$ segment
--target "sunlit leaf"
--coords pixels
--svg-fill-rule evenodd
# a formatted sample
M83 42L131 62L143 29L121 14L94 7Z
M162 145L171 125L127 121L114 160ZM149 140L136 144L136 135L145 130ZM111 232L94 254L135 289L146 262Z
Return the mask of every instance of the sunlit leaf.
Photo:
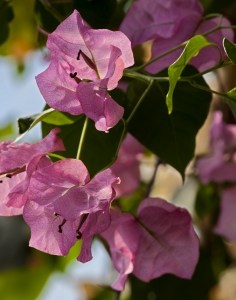
M212 45L212 43L208 42L206 38L200 35L196 35L189 40L180 56L174 63L170 65L168 69L169 81L169 89L166 98L166 103L168 108L168 112L171 113L173 108L173 95L177 82L179 79L184 69L191 59L198 54L200 50L206 47Z
M55 110L51 108L49 108L41 113L18 119L18 123L19 133L22 134L30 130L35 126L41 121L49 115Z
M29 300L36 299L42 289L52 270L51 266L44 265L36 267L16 269L3 272L0 273L0 284L1 298L5 300Z
M224 100L225 100L226 104L227 103L231 110L235 118L236 118L236 88L231 89L233 90L228 91L225 95L226 96Z
M14 124L10 123L8 124L7 124L3 127L0 128L0 139L5 137L8 136L13 135L14 131L13 125Z
M40 122L43 121L46 123L56 125L58 126L63 125L73 124L79 117L77 116L73 116L69 114L65 113L62 113L53 109L54 108L49 108L38 114L18 119L18 123L19 131L20 134L26 133L29 131Z

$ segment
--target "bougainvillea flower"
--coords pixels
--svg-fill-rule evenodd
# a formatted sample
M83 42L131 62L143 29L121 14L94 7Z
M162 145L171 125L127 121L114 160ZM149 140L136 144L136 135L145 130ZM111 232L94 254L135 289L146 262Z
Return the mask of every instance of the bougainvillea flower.
M234 242L236 242L236 224L235 220L236 208L236 190L235 186L230 188L226 189L222 192L221 197L221 201L220 212L217 223L214 229L214 232L223 236L224 237L228 240Z
M26 196L25 193L28 187L30 177L39 164L45 166L41 158L42 156L55 151L64 150L64 146L61 140L57 135L58 133L58 129L53 129L44 139L34 144L22 143L18 144L9 141L0 143L0 187L1 191L0 202L0 215L16 215L21 213L26 200ZM47 160L45 157L43 161Z
M196 34L206 34L206 38L211 42L216 43L218 47L207 47L200 52L200 55L193 59L190 63L202 71L216 64L220 59L225 57L222 45L223 37L227 37L229 40L233 40L233 31L230 29L222 29L219 27L231 25L224 17L219 17L208 19L201 21L203 14L203 8L198 0L193 0L189 1L187 6L185 0L178 0L164 1L158 0L154 1L148 0L136 0L131 6L119 29L128 36L133 46L140 44L149 40L152 40L151 58L162 56L161 58L149 65L146 70L152 73L156 73L164 69L174 62L181 55L182 49L176 50L166 55L161 56L166 52L176 47ZM211 29L217 29L215 32L208 33Z
M194 32L196 25L201 19L203 11L202 7L199 2L200 1L192 0L188 1L188 5L186 5L186 1L182 0L169 0L165 1L157 0L153 1L149 0L137 0L132 4L119 29L126 34L131 41L133 47L144 42L155 39L158 37L165 39L169 39L175 37L177 32L183 29L185 35L187 23L190 27L188 32Z
M138 188L140 181L140 170L139 172L140 156L143 154L144 148L131 134L127 134L119 150L118 156L116 161L111 167L112 172L119 177L121 181L120 184L115 187L116 191L116 197L124 196L130 194Z
M105 230L110 222L110 216L109 211L111 202L115 196L114 185L120 180L108 169L99 173L90 180L89 174L82 161L75 159L64 159L48 166L44 168L39 169L33 173L28 191L28 199L27 204L24 209L23 215L26 222L30 227L31 231L30 245L35 248L48 253L58 255L65 255L77 239L83 239L83 244L79 260L83 262L90 260L92 258L91 251L91 244L93 235ZM70 228L74 228L69 234Z
M219 182L228 181L234 182L236 179L236 161L234 152L236 148L236 126L231 124L225 124L223 121L223 117L221 112L215 112L214 115L213 122L210 134L211 148L211 152L209 155L198 158L196 162L196 172L200 179L203 183L207 183L211 181Z
M140 279L147 282L164 274L169 273L185 278L190 278L194 271L198 259L199 251L199 242L191 223L191 218L189 214L185 209L177 207L159 198L147 198L141 204L138 209L137 217L136 218L129 214L116 211L112 212L112 221L108 229L102 233L102 237L108 242L114 265L119 274L117 281L112 286L118 290L122 290L128 274L132 273Z
M131 66L134 62L130 42L129 40L122 32L103 29L96 30L89 27L82 19L78 12L74 11L71 15L58 26L54 32L48 35L47 46L51 54L51 62L48 68L36 77L37 84L46 102L52 107L58 110L70 113L74 115L83 113L96 122L95 125L98 130L105 131L114 126L121 118L123 114L123 108L116 103L109 95L107 91L114 89L117 85L122 76L124 68Z
M228 27L231 25L229 21L221 16L222 17L217 17L204 20L200 24L194 34L204 34L208 41L218 46L217 47L213 46L207 47L201 50L199 54L190 61L191 65L195 66L199 71L203 71L213 66L217 63L226 58L226 55L223 48L223 40L225 36L230 40L234 40L233 30L229 29L222 28L212 32L211 31L217 28L224 27ZM205 33L209 32L209 34Z

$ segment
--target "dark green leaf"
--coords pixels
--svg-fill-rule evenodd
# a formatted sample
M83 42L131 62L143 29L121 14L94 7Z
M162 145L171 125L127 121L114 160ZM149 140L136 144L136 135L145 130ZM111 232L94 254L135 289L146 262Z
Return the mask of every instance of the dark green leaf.
M184 69L191 59L198 54L200 50L208 46L212 45L212 43L209 43L207 39L204 37L200 35L196 35L189 40L180 56L173 64L169 66L168 70L169 80L169 89L166 97L166 101L169 113L173 112L172 111L173 105L173 94L178 80L179 80L182 73Z
M228 39L224 38L223 43L224 49L229 59L235 64L236 64L236 45L230 41Z
M128 129L136 138L150 150L157 155L166 163L170 164L184 176L184 172L186 167L194 155L195 143L196 134L204 122L207 116L211 99L211 94L207 92L194 88L189 84L185 82L178 82L173 96L173 111L169 115L165 101L165 96L168 89L168 84L155 82L149 91L134 115L129 124ZM135 82L128 88L128 95L130 103L136 103L147 86L139 82ZM198 78L196 82L206 87L207 86L203 78ZM193 68L188 68L185 72L186 75L194 74Z
M78 10L81 14L84 19L94 28L106 28L108 25L111 19L116 8L116 0L98 0L100 1L94 0L81 0L79 1L75 0L73 1L74 5L74 8Z
M72 1L56 1L40 0L36 0L35 3L35 13L37 17L37 19L41 27L46 31L50 33L53 32L60 23L61 22L73 12L73 6Z
M7 39L9 34L9 22L11 22L14 16L12 6L9 0L0 0L0 18L1 22L0 31L0 45L4 43Z
M115 160L124 132L124 122L120 121L114 128L110 129L109 133L106 133L98 131L96 129L93 121L89 120L86 132L84 137L82 150L81 153L80 158L85 164L89 171L91 176L95 175L98 172L111 164ZM62 138L66 148L66 152L60 152L61 156L67 157L76 158L77 153L79 144L81 139L81 135L85 121L85 117L81 116L75 123L68 125L64 125L58 126L61 130L59 135ZM47 135L51 129L56 126L42 122L42 128L43 136Z
M197 214L200 218L204 218L207 215L212 217L212 222L213 222L212 226L216 224L215 223L218 217L219 211L220 199L219 195L217 191L217 187L213 184L207 184L209 185L200 186L196 196L195 206L195 210Z

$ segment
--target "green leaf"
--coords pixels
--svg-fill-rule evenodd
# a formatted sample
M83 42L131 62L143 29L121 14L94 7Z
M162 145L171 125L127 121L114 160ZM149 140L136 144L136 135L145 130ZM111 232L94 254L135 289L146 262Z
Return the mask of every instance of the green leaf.
M19 131L20 134L24 134L28 132L29 131L40 122L43 121L46 123L55 125L59 126L60 125L65 125L74 123L79 117L80 116L73 116L69 114L60 112L53 109L53 108L49 108L40 113L22 118L18 119L18 123Z
M30 130L47 116L53 112L55 110L51 108L46 110L41 113L29 116L23 118L19 118L18 121L18 125L20 135L21 134L28 132Z
M0 0L0 18L1 22L0 33L0 45L4 43L7 39L9 34L9 22L11 22L14 16L11 3L7 0Z
M1 128L0 129L0 139L3 138L5 138L7 136L13 135L14 131L13 124L11 123L7 124L3 127Z
M231 110L235 118L236 118L236 88L231 89L233 90L228 91L225 95L226 96L224 100L225 100L226 104L227 103Z
M81 151L80 159L84 162L89 171L90 175L93 176L100 171L105 168L109 166L116 158L119 147L124 135L125 126L123 121L120 121L114 128L110 129L109 133L98 131L96 129L93 121L88 120L87 128L85 133L83 137L83 143ZM76 158L79 145L81 141L81 136L86 119L85 116L81 116L74 124L55 126L60 128L61 130L59 135L62 139L64 143L66 148L66 152L60 152L59 154L65 157ZM43 136L47 135L51 129L55 127L54 125L48 124L43 121L42 124L42 128Z
M87 22L94 28L106 28L109 24L109 23L112 19L113 13L115 12L116 6L116 0L106 0L92 1L84 0L76 1L78 0L73 0L74 6L74 8L78 10L81 14L83 18Z
M166 98L166 102L168 109L169 113L171 113L173 108L173 94L178 80L179 80L182 73L184 69L191 59L198 54L200 50L208 46L212 45L212 43L208 42L206 38L200 35L196 35L189 40L180 56L173 64L169 66L168 70L169 80L169 89Z
M235 64L236 64L236 45L227 39L225 38L224 37L223 44L225 52L230 60Z
M29 300L36 299L41 291L49 276L52 271L52 267L44 265L30 268L22 268L1 272L0 277L0 281L1 299L8 300Z
M212 184L204 185L200 185L196 196L195 203L195 210L199 218L204 219L207 215L208 217L208 221L210 225L210 221L213 222L212 226L214 226L218 218L218 217L220 210L220 196L218 192L217 187L216 185L211 183Z
M211 99L211 93L193 88L188 82L178 82L173 95L173 111L169 115L165 101L165 96L168 89L168 83L159 83L155 82L148 92L128 125L128 131L132 134L144 145L151 151L161 158L165 163L169 164L179 171L183 177L186 167L194 155L195 143L196 134L204 122L207 116ZM128 93L130 103L137 103L140 96L148 85L135 81L129 86ZM186 76L196 74L195 69L189 66L185 71ZM203 78L197 78L196 82L206 87L207 86Z

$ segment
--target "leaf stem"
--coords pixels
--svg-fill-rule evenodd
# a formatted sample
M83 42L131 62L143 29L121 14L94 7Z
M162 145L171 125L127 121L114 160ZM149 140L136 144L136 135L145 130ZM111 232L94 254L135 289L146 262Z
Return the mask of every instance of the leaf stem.
M182 80L186 78L186 79L190 79L202 76L209 73L221 68L233 65L232 62L228 61L226 62L221 62L210 68L206 69L206 70L190 76L184 76L179 79Z
M137 79L142 81L146 83L151 81L153 80L160 81L164 82L169 81L169 77L160 77L152 76L140 73L137 72L132 69L128 69L130 70L125 70L124 75L124 77Z
M187 44L188 41L186 41L182 43L175 47L170 49L170 50L163 52L162 54L151 59L147 62L139 66L132 68L132 70L137 71L143 69L147 66L167 55L170 54L175 51L183 47Z
M220 96L223 97L230 99L232 98L229 97L224 93L213 90L210 89L195 82L191 80L187 80L185 81L189 82L189 84L196 88L203 90L207 92L215 94Z
M46 0L40 0L40 1L47 11L52 14L55 18L56 19L60 22L64 19L62 15L51 5L50 1Z
M79 143L78 147L77 156L76 154L76 159L80 159L83 146L85 138L86 130L87 132L88 122L89 121L88 117L85 117L85 119L81 134Z
M115 291L114 298L114 300L120 300L121 294L121 292L119 291Z
M128 125L133 117L135 113L145 97L149 91L151 87L153 84L154 80L150 80L148 85L147 87L139 99L131 113L126 121L127 126Z
M145 198L149 197L150 195L151 190L155 181L157 171L159 167L163 162L160 158L157 158L155 164L153 173L151 178L148 184L145 192L144 197Z
M188 41L189 40L185 41L175 47L172 48L153 58L139 66L132 68L131 69L131 70L138 71L143 69L149 65L173 52L184 47L188 42ZM236 25L227 26L223 26L220 24L221 25L217 25L213 28L205 32L201 33L202 36L206 36L212 33L221 29L236 29ZM220 15L222 18L223 20L223 17L224 16ZM194 33L193 37L195 35ZM212 17L214 16L209 16Z

